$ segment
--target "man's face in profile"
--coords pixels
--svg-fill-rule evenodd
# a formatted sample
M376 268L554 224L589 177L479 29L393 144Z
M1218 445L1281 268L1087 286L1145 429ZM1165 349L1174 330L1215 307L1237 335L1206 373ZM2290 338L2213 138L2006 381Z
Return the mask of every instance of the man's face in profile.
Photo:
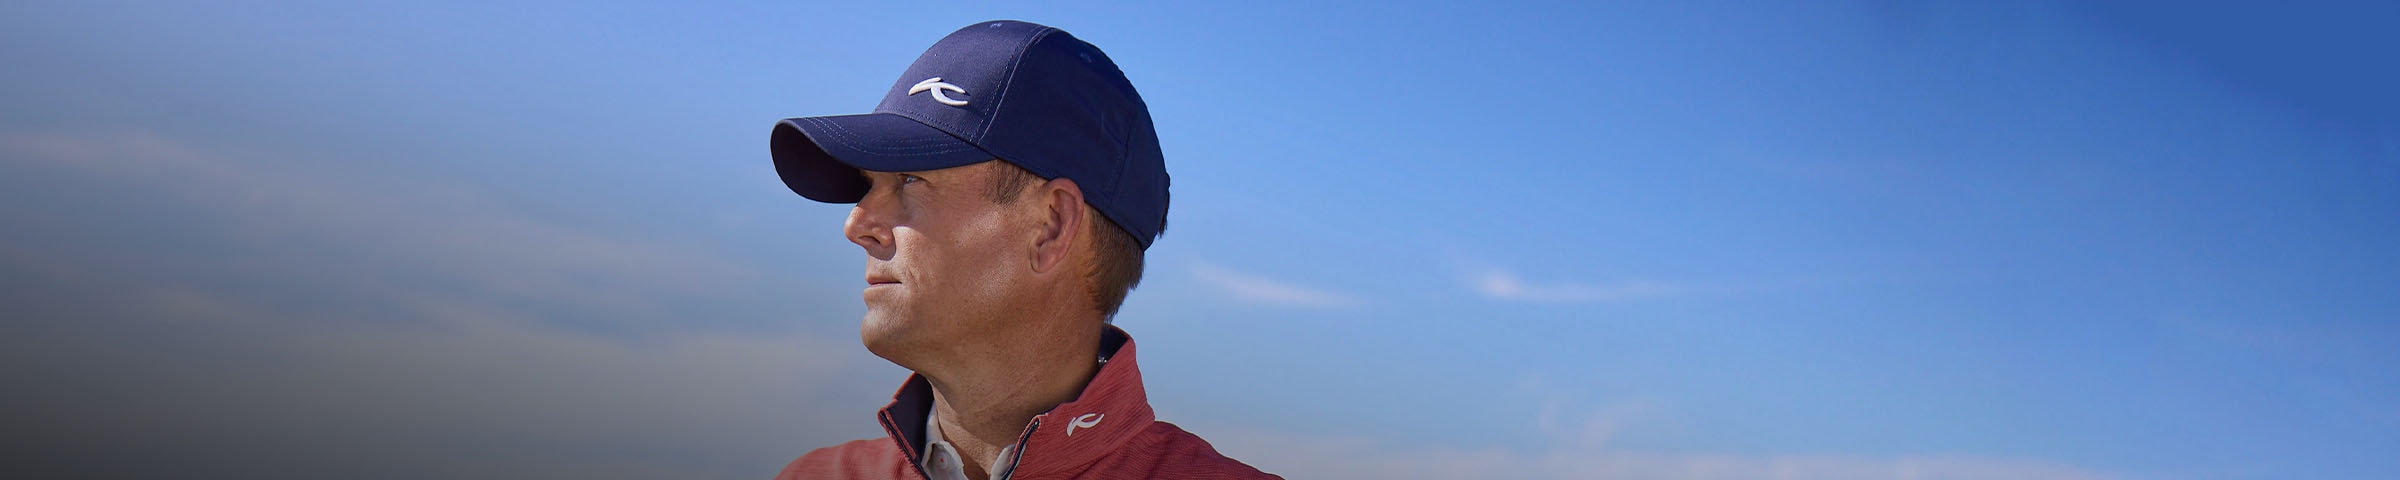
M861 326L862 339L871 352L905 366L911 363L900 358L921 356L954 349L994 333L987 312L1009 307L1013 289L1028 271L1019 264L1030 261L1017 246L1032 241L1037 230L1016 202L1000 204L991 199L997 160L958 167L920 172L861 172L870 180L870 190L856 205L845 222L844 235L867 253L863 299L868 309Z

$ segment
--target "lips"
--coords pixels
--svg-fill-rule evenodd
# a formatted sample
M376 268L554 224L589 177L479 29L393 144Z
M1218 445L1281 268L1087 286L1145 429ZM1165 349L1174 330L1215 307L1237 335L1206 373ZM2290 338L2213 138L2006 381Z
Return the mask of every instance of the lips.
M893 277L888 275L869 273L865 279L869 286L895 284L902 283Z

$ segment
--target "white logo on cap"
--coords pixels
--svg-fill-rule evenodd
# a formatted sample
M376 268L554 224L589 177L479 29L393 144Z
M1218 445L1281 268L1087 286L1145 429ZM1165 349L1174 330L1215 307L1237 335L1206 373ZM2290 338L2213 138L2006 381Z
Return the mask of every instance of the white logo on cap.
M968 102L964 100L956 100L945 95L943 89L963 93L967 93L961 88L952 84L941 82L941 77L932 77L917 83L908 91L908 95L912 95L930 90L934 99L938 102L952 106L965 106Z
M1066 434L1070 437L1076 428L1090 428L1095 426L1104 418L1104 414L1092 413L1087 414L1077 417L1069 424Z

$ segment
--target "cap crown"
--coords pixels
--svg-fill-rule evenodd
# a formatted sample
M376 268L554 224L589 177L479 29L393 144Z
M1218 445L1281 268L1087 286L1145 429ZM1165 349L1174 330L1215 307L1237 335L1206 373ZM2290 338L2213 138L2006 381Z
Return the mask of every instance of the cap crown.
M923 53L891 88L874 112L899 115L941 130L1046 179L1063 177L1075 180L1088 202L1147 248L1164 229L1169 182L1158 141L1145 103L1114 62L1096 47L1055 28L1019 21L996 21L967 26L947 36Z

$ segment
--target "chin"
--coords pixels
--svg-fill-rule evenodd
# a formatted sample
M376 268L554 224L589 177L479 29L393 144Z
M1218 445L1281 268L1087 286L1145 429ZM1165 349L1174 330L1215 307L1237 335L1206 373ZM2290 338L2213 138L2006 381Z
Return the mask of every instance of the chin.
M906 367L913 353L921 351L921 342L911 338L912 331L900 317L871 307L861 322L860 331L862 343L870 352L893 363Z

